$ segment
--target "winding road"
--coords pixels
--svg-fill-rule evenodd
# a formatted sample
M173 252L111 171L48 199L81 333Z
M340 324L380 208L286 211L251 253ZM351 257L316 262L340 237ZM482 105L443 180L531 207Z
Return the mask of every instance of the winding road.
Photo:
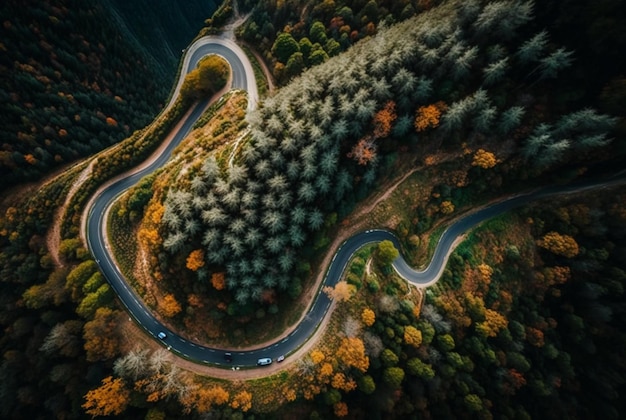
M137 323L156 339L160 331L168 335L162 342L171 352L197 363L220 366L255 367L258 359L264 357L275 359L281 355L287 355L299 348L314 332L327 314L332 301L320 289L306 316L289 335L266 347L243 351L210 348L187 340L164 327L150 312L135 291L131 289L116 264L106 242L106 224L108 212L116 199L126 190L135 184L143 177L160 167L169 159L172 151L189 132L194 122L199 118L206 106L206 102L197 105L182 123L169 144L139 169L110 182L102 187L90 202L84 228L88 246L103 274ZM516 196L478 210L458 220L445 231L439 241L430 264L423 272L412 269L400 255L393 264L395 270L408 281L422 287L435 283L440 276L457 239L463 234L483 221L526 203L556 194L572 193L624 181L622 175L619 180L578 186L545 188L529 193ZM206 37L198 40L186 50L180 78L167 108L172 105L177 95L185 75L196 66L200 58L208 54L219 54L229 62L232 70L232 88L245 89L249 94L248 109L253 110L258 101L254 73L251 65L243 51L232 41L220 38ZM360 248L368 244L390 239L399 250L400 245L396 237L390 231L373 229L359 233L344 242L337 251L326 273L324 285L334 286L340 278L353 254ZM225 351L231 351L233 359L232 364L224 360Z

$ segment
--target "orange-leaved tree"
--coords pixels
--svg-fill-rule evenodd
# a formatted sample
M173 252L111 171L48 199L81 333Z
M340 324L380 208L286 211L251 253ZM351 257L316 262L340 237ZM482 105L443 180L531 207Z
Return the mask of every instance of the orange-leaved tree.
M226 284L225 283L225 274L222 272L212 273L211 282L212 286L217 290L224 290Z
M191 252L188 257L186 261L186 267L192 271L196 271L205 265L204 256L204 250L200 249L196 249Z
M369 368L369 358L365 353L365 349L363 341L356 337L347 337L343 338L340 346L336 353L337 359L348 367L354 367L364 373Z
M579 249L578 245L574 238L566 234L562 235L555 231L551 231L544 235L542 239L537 242L539 246L555 254L571 258L579 254Z
M167 294L164 298L159 301L159 305L164 316L170 318L180 313L182 309L180 305L176 299L172 294Z
M246 413L252 406L252 394L247 391L243 390L234 396L231 402L230 406L234 409L238 409Z
M364 137L357 142L347 156L353 159L360 165L366 165L375 159L377 155L377 147L375 141L373 137Z
M418 108L416 112L416 116L414 122L414 126L417 132L422 132L430 128L435 128L439 125L440 119L442 112L446 110L447 106L441 101L434 104L429 105Z
M381 138L388 137L391 131L394 122L397 118L396 109L395 111L396 106L395 101L389 100L381 110L376 113L373 119L374 131L374 138Z
M86 401L82 406L85 410L85 412L93 417L97 416L120 415L126 408L130 399L130 392L125 386L124 381L120 378L115 378L108 376L102 380L102 385L95 389L89 391L84 397Z
M473 157L472 166L477 166L484 169L488 169L493 167L497 164L497 160L495 156L492 152L485 151L484 149L478 149L475 153Z

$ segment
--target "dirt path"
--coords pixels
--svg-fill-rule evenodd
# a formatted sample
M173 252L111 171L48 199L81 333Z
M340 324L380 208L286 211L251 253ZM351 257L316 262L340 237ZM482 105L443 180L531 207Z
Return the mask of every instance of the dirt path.
M67 209L74 195L87 179L90 174L97 159L93 159L89 164L79 175L70 188L64 202L55 212L53 223L48 232L46 238L46 245L56 267L64 267L64 262L60 259L59 250L61 238L61 226Z

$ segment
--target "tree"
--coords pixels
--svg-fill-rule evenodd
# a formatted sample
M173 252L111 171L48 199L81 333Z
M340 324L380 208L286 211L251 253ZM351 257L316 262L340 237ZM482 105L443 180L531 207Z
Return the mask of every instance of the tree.
M396 105L394 101L389 100L381 110L376 113L373 119L374 131L374 136L377 138L383 138L387 137L390 133L392 128L393 122L396 120L397 116L395 109L396 109Z
M181 88L181 95L185 96L189 96L195 99L212 96L226 85L230 72L229 64L220 56L213 54L203 58L199 63L197 68L188 73Z
M108 376L102 380L102 385L98 388L89 391L85 396L85 402L82 406L88 414L94 417L98 416L119 415L125 410L130 400L130 392L125 386L124 381L120 378L115 378Z
M507 327L508 321L505 316L501 314L496 311L489 309L485 309L485 321L481 322L476 325L476 329L479 334L484 337L494 337L503 329Z
M148 375L150 371L149 366L148 349L137 349L131 351L124 356L117 359L114 364L113 369L117 376L136 381L140 378Z
M277 58L280 63L286 64L291 56L295 53L299 51L299 46L297 41L293 37L290 33L286 33L284 32L278 35L273 45L271 50L273 55Z
M176 299L172 294L166 294L159 302L159 306L163 315L169 318L173 317L182 311L182 309L180 305Z
M416 348L420 346L422 342L422 335L421 331L410 325L409 325L404 328L404 342L407 344Z
M234 395L230 405L234 409L238 409L246 413L252 406L252 394L245 390L244 390Z
M224 290L226 284L225 281L225 273L223 272L216 272L218 273L213 273L211 277L211 283L213 287L217 290Z
M504 76L509 67L508 56L495 62L491 63L483 70L484 78L484 86L491 86L500 81Z
M361 139L354 145L352 149L347 156L354 159L360 165L366 165L371 162L375 160L377 156L377 146L373 137L366 137Z
M367 395L371 395L375 390L376 389L376 385L373 379L370 375L363 375L358 381L358 387L361 391Z
M205 265L204 258L204 251L201 249L196 249L190 253L186 261L186 267L192 271L196 271Z
M323 23L319 21L315 21L311 26L309 32L309 36L310 40L314 43L318 43L321 45L325 45L327 41L326 29Z
M342 280L337 283L334 288L330 286L323 287L323 291L330 297L328 298L336 300L339 302L346 301L354 294L356 290L355 286L346 282Z
M388 240L385 240L380 242L377 248L377 256L378 260L382 266L389 266L399 255L399 251L397 250L392 242Z
M415 118L414 122L414 126L417 132L422 132L430 128L436 128L439 124L440 119L443 106L442 104L433 104L426 106L422 106L417 109Z
M364 344L362 340L356 337L348 337L343 339L336 353L337 360L348 367L353 367L362 372L368 371L369 363L369 358L366 356Z
M102 306L95 311L94 320L87 322L84 326L83 337L85 341L84 347L87 353L87 360L91 362L110 359L115 356L119 351L119 341L115 330L118 323L119 312Z
M440 210L442 213L443 214L449 214L453 213L455 209L454 205L451 201L447 200L440 203Z
M361 315L361 319L364 324L369 327L373 325L376 319L374 311L368 308L364 308Z
M488 169L494 167L497 162L495 155L491 152L486 151L483 149L478 149L475 153L473 157L472 166L477 166L484 169Z
M522 63L527 63L534 62L538 61L546 46L548 42L548 33L544 30L534 36L523 44L522 44L517 53L518 57Z
M399 389L404 379L405 373L403 369L399 367L388 367L384 369L382 378L384 383L388 385L393 389Z
M406 365L408 370L409 374L420 377L421 378L427 380L434 378L435 374L434 370L433 370L431 365L425 363L420 359L418 357L409 359Z
M469 411L473 412L477 412L482 410L483 409L483 405L482 401L478 395L474 394L469 394L464 397L464 402Z
M565 68L570 66L572 62L573 51L567 51L563 48L560 48L554 52L547 57L540 60L539 70L540 70L542 79L552 78L556 78L558 72Z
M568 235L562 235L555 231L551 231L544 235L543 238L538 241L539 246L555 254L563 256L571 259L579 253L579 248L575 239Z

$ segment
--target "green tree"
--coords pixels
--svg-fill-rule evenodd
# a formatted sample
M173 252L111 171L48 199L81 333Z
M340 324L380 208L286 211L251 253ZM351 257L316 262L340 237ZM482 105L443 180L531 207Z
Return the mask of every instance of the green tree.
M365 375L359 379L358 382L358 388L364 393L368 395L372 394L375 390L376 389L376 385L373 379L370 375Z
M294 53L299 52L299 46L297 41L293 37L290 33L281 33L276 39L272 47L272 54L281 62L285 64L287 63L289 59Z
M408 360L406 367L409 373L410 374L427 380L431 379L436 375L431 365L424 363L421 359L417 358L412 358Z
M399 251L397 250L392 242L388 240L383 240L385 241L380 242L378 246L378 260L382 266L389 266L399 255Z
M315 21L311 26L309 32L309 36L310 40L314 43L318 43L324 46L327 40L326 29L323 23L319 21Z
M400 388L405 376L405 373L403 369L399 367L387 367L383 372L383 379L384 383L390 386L391 388L396 389Z
M181 95L194 99L198 99L211 96L217 92L225 86L230 74L230 69L228 63L220 56L213 54L203 58L199 63L197 68L193 70L186 76L181 89Z

